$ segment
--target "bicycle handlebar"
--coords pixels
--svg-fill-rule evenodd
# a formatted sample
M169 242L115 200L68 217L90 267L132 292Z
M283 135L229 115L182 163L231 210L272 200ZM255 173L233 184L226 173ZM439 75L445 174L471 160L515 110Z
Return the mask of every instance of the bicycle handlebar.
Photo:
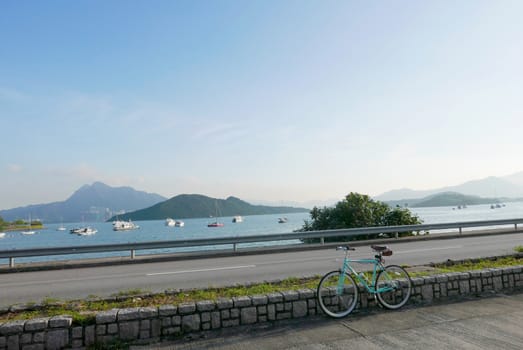
M337 250L341 250L346 251L350 250L351 251L355 251L356 249L351 247L348 245L346 246L339 246L335 249Z

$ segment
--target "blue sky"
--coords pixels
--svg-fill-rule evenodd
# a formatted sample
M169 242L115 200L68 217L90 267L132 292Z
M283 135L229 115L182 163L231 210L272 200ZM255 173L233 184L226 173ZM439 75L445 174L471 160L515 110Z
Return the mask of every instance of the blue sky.
M98 180L112 186L125 186L170 197L182 193L198 193L221 198L233 195L246 200L299 201L338 199L352 191L373 195L397 188L429 189L494 175L501 176L521 171L523 84L523 2L519 1L190 1L16 1L0 1L0 113L3 146L0 155L0 209L63 200L81 186Z

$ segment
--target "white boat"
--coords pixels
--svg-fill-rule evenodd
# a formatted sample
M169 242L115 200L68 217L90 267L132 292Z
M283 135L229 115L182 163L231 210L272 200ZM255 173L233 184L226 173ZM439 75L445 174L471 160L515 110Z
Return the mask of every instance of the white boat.
M207 227L212 227L210 228L219 227L223 227L224 225L224 224L218 221L219 215L219 210L217 201L215 201L215 212L216 210L215 220L214 222L208 223Z
M285 217L281 218L278 218L278 222L281 223L285 223L289 220Z
M81 236L85 236L92 235L97 233L97 230L93 228L89 227L84 227L82 228L75 228L70 230L71 235L72 234L76 234Z
M0 232L0 238L4 238L6 235L6 233L4 232Z
M29 216L28 226L29 226L27 231L21 231L21 234L26 235L33 235L37 232L33 230L31 230L32 225L31 216Z
M184 222L179 220L175 220L171 218L167 218L165 222L165 225L169 227L184 227L185 223Z
M66 231L66 227L65 227L62 225L58 227L57 230L58 231Z
M137 229L139 228L139 226L135 224L129 219L128 221L117 220L113 222L113 230L116 231L121 231Z
M232 220L233 223L239 223L243 222L243 220L242 216L234 216Z

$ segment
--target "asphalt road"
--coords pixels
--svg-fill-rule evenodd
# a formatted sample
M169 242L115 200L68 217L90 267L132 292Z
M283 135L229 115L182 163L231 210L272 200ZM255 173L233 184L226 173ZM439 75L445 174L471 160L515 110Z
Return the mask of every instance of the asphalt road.
M0 290L0 306L31 302L39 302L46 298L66 299L79 299L91 296L105 297L123 291L139 289L143 291L160 292L171 289L190 288L201 288L211 286L225 286L239 283L268 281L293 276L310 276L324 273L339 267L344 254L331 248L327 250L322 250L230 257L123 265L116 265L86 268L15 273L0 275L2 286ZM418 265L455 259L491 256L514 253L513 248L518 245L523 245L523 233L511 234L389 244L394 253L386 263ZM372 253L369 247L359 247L350 255L356 258L372 257Z

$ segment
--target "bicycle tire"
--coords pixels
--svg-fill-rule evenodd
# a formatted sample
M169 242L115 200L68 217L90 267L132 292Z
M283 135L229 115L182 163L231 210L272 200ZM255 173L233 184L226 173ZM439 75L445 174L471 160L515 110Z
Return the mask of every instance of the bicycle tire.
M357 304L358 296L358 288L356 283L350 274L344 273L343 280L343 286L339 286L341 271L337 271L332 271L324 275L320 281L317 288L317 297L320 308L326 315L335 318L340 318L346 316L351 313Z
M390 265L385 267L386 268L378 273L376 280L376 295L379 302L385 308L394 310L399 308L406 304L410 297L412 292L412 282L406 270L398 265ZM382 288L393 288L390 290L381 292L377 292Z

